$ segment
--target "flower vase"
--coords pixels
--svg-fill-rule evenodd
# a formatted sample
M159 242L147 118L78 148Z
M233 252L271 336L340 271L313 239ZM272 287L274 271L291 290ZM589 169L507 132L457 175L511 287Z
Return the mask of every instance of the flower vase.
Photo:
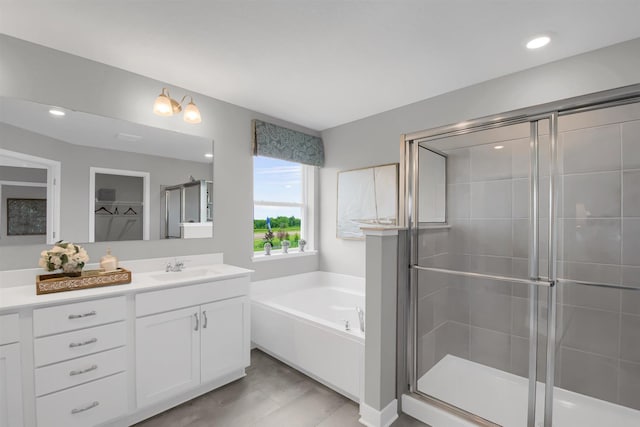
M265 255L269 256L271 254L271 250L272 246L270 243L265 243L264 246Z

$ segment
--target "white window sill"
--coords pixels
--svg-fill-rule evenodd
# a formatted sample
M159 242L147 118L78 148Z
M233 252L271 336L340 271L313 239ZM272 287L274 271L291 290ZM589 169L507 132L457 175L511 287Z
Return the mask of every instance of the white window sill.
M276 251L272 250L271 255L266 255L262 252L255 253L251 260L254 262L261 262L277 260L282 260L292 258L304 257L309 256L314 256L318 254L318 251L315 250L302 252L298 251L291 251L291 250L287 253L282 253L280 250Z

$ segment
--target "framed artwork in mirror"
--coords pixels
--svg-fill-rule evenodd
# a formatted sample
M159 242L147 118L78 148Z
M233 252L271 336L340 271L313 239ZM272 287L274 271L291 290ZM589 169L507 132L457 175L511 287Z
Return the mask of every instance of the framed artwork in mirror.
M46 199L37 199L7 198L7 236L46 235L47 215L47 208Z
M388 227L397 226L398 222L398 164L396 163L338 172L337 209L337 237L345 239L365 239L361 227Z

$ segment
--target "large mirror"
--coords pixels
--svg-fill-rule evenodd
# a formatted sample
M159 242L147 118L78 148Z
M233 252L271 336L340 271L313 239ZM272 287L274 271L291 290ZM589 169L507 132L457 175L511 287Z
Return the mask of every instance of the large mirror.
M444 153L419 145L418 161L420 166L418 187L419 197L419 217L418 219L420 223L445 223L447 219L446 216L446 193L447 185L446 181L447 171L447 157Z
M213 237L213 142L207 139L86 113L24 100L0 97L0 230L0 246L51 243L61 239L81 243L86 242Z

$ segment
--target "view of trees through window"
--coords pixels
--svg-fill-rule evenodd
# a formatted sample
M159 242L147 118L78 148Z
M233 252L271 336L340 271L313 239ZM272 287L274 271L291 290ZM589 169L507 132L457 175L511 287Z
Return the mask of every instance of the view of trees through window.
M273 249L281 249L283 240L288 240L291 248L297 248L301 235L304 204L303 197L303 164L259 156L254 158L254 239L253 243L254 251L262 251L266 242L271 243ZM271 227L270 231L267 223L267 217Z

